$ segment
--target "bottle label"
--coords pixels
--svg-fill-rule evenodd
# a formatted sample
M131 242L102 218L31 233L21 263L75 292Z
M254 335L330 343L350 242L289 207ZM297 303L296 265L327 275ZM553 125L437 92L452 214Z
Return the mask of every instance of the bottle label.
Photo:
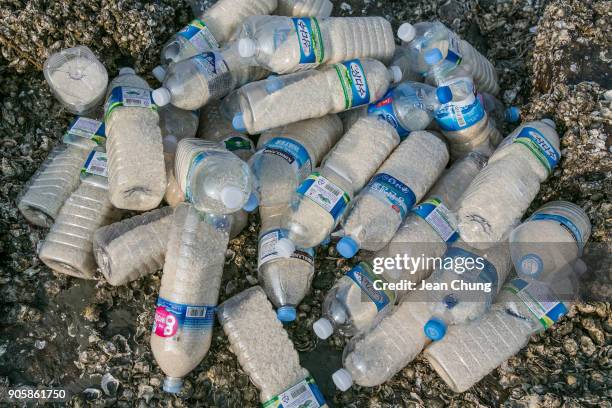
M70 126L63 137L63 143L72 144L83 138L94 141L98 145L103 145L106 139L105 134L105 127L103 122L83 117L77 117Z
M395 128L401 140L404 140L411 131L401 125L400 121L395 113L393 106L393 89L390 89L381 100L368 106L368 114L371 116L376 116L380 119L385 121Z
M205 52L193 57L192 59L201 73L209 80L214 79L223 74L230 72L226 62L221 54L216 52Z
M390 303L394 303L396 295L394 291L388 290L377 290L374 285L374 281L380 281L381 284L386 283L384 279L374 273L368 265L362 262L357 265L345 274L352 280L353 280L375 305L379 312Z
M448 103L442 106L436 111L435 116L436 121L442 130L447 131L457 131L471 127L484 118L485 112L484 108L479 99L472 95L466 100L458 103L454 102Z
M300 181L303 180L312 170L312 163L307 150L299 143L291 139L279 137L280 138L274 138L267 142L261 152L263 154L274 155L280 157L289 163L293 168Z
M423 202L414 208L413 212L427 222L441 238L445 242L450 243L455 242L459 237L456 220L448 209L437 197Z
M554 294L548 285L539 281L532 281L528 282L519 278L515 278L504 286L504 290L514 293L540 322L545 330L549 328L568 312L567 308Z
M201 19L195 19L188 24L188 25L178 32L178 34L190 42L197 50L200 53L210 50L219 48L219 45L207 25Z
M292 386L282 393L261 404L263 408L318 408L326 406L326 402L322 394L314 380L310 375L302 381Z
M175 303L159 297L156 306L155 320L153 326L153 333L159 337L168 338L174 337L180 330L184 332L205 331L212 329L214 321L215 311L215 306L205 305L190 305Z
M295 31L300 45L300 65L307 67L315 66L321 64L324 58L324 46L318 20L315 18L309 18L292 18L295 27Z
M458 36L451 32L448 37L448 49L447 54L445 60L454 65L460 65L462 61L462 56L460 52L460 40Z
M365 72L361 63L358 59L355 59L334 65L334 67L338 76L343 90L345 101L345 110L370 103L370 93L365 74Z
M119 106L128 107L134 107L149 108L157 111L157 106L154 104L151 91L147 89L132 87L116 86L118 87L113 88L109 97L105 105L105 121L109 118L110 114Z
M283 229L275 229L265 233L259 238L258 255L258 268L260 268L266 263L279 258L283 258L276 250L276 244L280 239L288 237L287 231ZM307 249L297 248L291 256L291 258L303 260L311 265L314 265L314 250L311 248Z
M550 143L537 129L530 127L524 127L516 137L511 141L514 143L518 143L523 145L529 149L548 171L549 175L557 165L560 159L560 153Z
M89 155L84 164L81 170L81 173L83 176L92 175L100 176L104 177L108 177L108 163L107 154L104 152L92 150Z
M242 136L232 136L222 140L222 142L227 150L233 152L245 150L250 152L254 152L253 142L249 138Z
M540 213L536 213L529 218L528 221L548 220L551 221L558 222L562 227L568 231L576 242L579 248L579 251L582 252L584 245L581 233L577 226L569 219L561 215L557 214Z
M364 189L364 194L368 194L373 196L383 203L389 205L392 210L400 214L400 218L404 220L410 210L416 202L416 198L414 192L407 186L397 179L385 173L379 173L373 177Z
M297 189L298 194L308 198L324 209L326 211L331 214L336 222L342 216L350 201L350 196L339 187L315 171L309 177L305 179Z
M445 258L449 258L458 259L451 265L465 265L470 264L475 266L471 268L466 267L462 269L451 269L453 273L461 275L468 271L468 275L463 279L473 282L479 282L487 284L490 284L490 291L486 301L488 306L490 305L497 292L498 285L499 285L497 272L495 266L483 257L458 247L449 247L445 255ZM476 265L482 265L482 270Z

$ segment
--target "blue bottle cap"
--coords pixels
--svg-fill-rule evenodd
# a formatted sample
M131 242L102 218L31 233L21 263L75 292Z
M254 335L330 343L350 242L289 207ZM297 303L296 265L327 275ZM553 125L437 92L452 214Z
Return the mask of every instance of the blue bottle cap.
M281 322L286 323L293 322L296 318L296 311L295 307L291 306L283 306L277 309L277 316L278 318Z
M446 86L441 86L436 89L436 95L438 99L438 100L441 104L445 104L451 101L452 101L453 97L450 87Z
M359 250L359 246L357 242L349 236L344 236L336 245L336 249L341 256L348 259L353 257Z
M425 334L430 340L436 341L442 339L445 335L447 327L445 322L441 320L436 318L432 318L425 324L424 329Z
M256 194L252 192L249 197L248 201L246 203L243 207L244 211L250 212L254 211L258 206L259 202L258 198Z
M244 121L243 115L242 113L238 113L233 117L232 121L232 125L234 129L240 132L242 132L246 131L246 127Z
M505 112L505 118L507 122L512 123L518 122L520 119L520 109L517 107L514 106L507 108Z
M434 48L425 52L424 57L424 61L429 65L434 65L443 59L443 56L441 52L438 48Z
M265 84L266 91L270 94L271 94L283 88L283 81L276 75L271 75L266 79Z

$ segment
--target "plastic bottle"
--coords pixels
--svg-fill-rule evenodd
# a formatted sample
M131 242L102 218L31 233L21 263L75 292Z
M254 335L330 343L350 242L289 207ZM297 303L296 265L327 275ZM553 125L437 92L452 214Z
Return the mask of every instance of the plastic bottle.
M119 75L110 84L105 107L105 120L107 139L107 149L109 161L109 189L110 199L115 207L140 211L150 210L158 206L163 198L167 183L165 173L162 139L157 108L151 98L151 89L145 80L135 74L132 68L121 68Z
M297 17L330 17L333 7L333 3L329 0L278 0L278 7L275 13L277 15Z
M424 82L424 78L422 74L414 71L412 67L412 57L409 49L405 46L396 46L395 52L392 61L390 65L394 65L399 67L402 72L402 77L401 82L410 81L419 83Z
M223 144L227 150L232 152L245 161L249 159L255 151L253 143L250 138L236 131L233 127L230 120L226 119L220 110L220 102L207 104L203 109L200 118L200 125L198 131L198 137L203 139L217 142Z
M432 307L439 304L437 297L450 295L453 291L446 290L425 289L414 291L402 301L399 306L369 329L352 338L345 348L343 355L343 368L335 372L331 378L340 390L345 391L354 383L364 386L377 386L388 380L416 357L430 341L428 335L432 335ZM458 299L453 308L453 313L457 323L466 318L476 318L486 312L486 304L497 292L500 287L492 284L492 290L489 294L482 291L471 291L472 299ZM487 279L496 279L500 286L509 271L509 257L506 242L488 253L488 257L484 260L486 267L481 271L492 272ZM448 278L470 281L465 275L475 275L479 267L474 268L459 275L458 270L437 270L424 283L434 283L449 282ZM480 252L450 253L446 255L454 259L458 256L468 258L484 255ZM455 250L464 250L454 246ZM460 292L454 291L455 296Z
M415 204L422 199L425 194L438 178L446 166L449 158L446 144L441 137L427 131L416 131L401 143L385 161L368 184L355 199L348 215L341 223L343 236L335 247L344 258L351 258L361 249L376 251L382 249L392 238Z
M269 14L277 8L277 0L220 0L206 10L169 40L162 50L161 57L162 65L166 65L186 59L201 53L217 49L222 44L229 40L235 29L249 16Z
M69 127L63 138L63 143L54 148L49 155L26 184L17 200L17 206L25 218L32 224L43 227L50 227L57 216L63 204L78 186L81 167L92 149L98 145L103 145L105 141L104 124L99 121L83 117L77 117Z
M279 241L279 251L286 255L292 253L295 246L307 248L315 247L327 238L343 216L352 198L367 182L390 153L401 142L397 132L387 123L371 117L365 117L358 120L327 155L318 171L313 172L296 190L298 194L287 218L286 227L289 236Z
M324 399L315 382L306 369L301 367L298 354L281 323L277 318L263 290L256 285L227 300L219 306L217 316L231 344L230 349L235 353L242 368L249 376L254 385L259 389L262 406L281 406L292 407L297 406L314 408L327 407Z
M499 129L504 123L517 123L520 119L521 113L518 107L513 106L506 108L502 102L492 95L484 92L478 92L477 95L489 117L489 119L495 127Z
M528 219L513 230L509 236L512 261L519 277L527 279L539 279L542 275L546 276L574 263L581 255L585 244L590 237L591 227L589 218L582 208L572 203L564 201L554 201L546 204L534 212Z
M518 222L539 190L540 184L546 179L556 166L560 158L559 141L553 120L546 119L539 121L524 123L508 136L491 157L486 168L480 172L465 192L457 212L461 238L473 245L487 247L502 239Z
M330 113L336 113L379 100L387 91L390 84L400 78L399 69L392 67L388 69L379 61L367 59L349 61L315 70L311 70L290 75L273 77L266 80L250 83L237 90L237 94L229 98L237 108L238 112L233 112L233 126L240 131L246 130L253 135L262 131L307 119L321 117Z
M108 82L108 74L104 65L100 62L89 48L84 46L65 49L51 55L44 63L43 72L46 80L53 94L70 112L80 115L90 112L102 103Z
M199 364L208 351L211 342L215 308L218 298L229 235L228 230L229 226L226 218L199 212L192 204L180 203L175 210L170 231L161 284L151 339L151 348L156 361L166 376L163 386L164 392L177 393L182 389L183 378Z
M278 16L253 16L245 21L239 34L238 44L240 55L251 64L261 66L272 72L284 74L313 68L322 64L332 64L359 58L374 58L389 63L395 51L394 37L390 22L381 17L351 17L318 19L313 17L293 18Z
M430 73L430 64L434 64L441 70L449 72L453 70L459 65L467 64L479 90L494 95L499 93L497 74L493 65L472 46L467 42L461 39L439 21L432 22L422 22L412 25L408 23L402 24L398 30L398 36L403 42L404 46L409 49L412 60L414 72L423 75Z
M187 138L179 142L176 155L175 174L180 187L184 193L187 201L193 203L198 210L214 214L231 214L243 208L251 210L257 207L257 201L252 199L252 175L247 164L218 143L196 139Z
M322 117L298 122L264 132L258 140L258 150L256 154L250 161L250 167L257 181L257 192L261 206L286 206L290 204L295 194L295 190L320 162L323 157L336 143L342 134L342 124L338 116L333 114Z
M108 283L115 286L125 284L162 269L172 220L173 208L165 207L138 215L116 223L99 228L93 236L93 249L97 264Z
M38 249L38 256L47 266L57 272L66 274L81 278L92 279L96 268L92 242L94 233L98 228L116 221L122 214L109 202L108 191L107 170L106 165L107 161L106 154L99 150L92 150L83 167L80 186L70 196L61 209L54 223Z

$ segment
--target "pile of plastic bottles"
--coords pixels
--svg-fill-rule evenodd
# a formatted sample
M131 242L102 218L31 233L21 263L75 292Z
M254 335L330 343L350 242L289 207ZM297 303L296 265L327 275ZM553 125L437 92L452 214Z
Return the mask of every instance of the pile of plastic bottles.
M523 123L504 139L503 128L519 120L519 110L502 105L495 68L485 57L440 22L404 23L397 32L402 44L397 46L390 23L382 17L332 18L330 0L219 0L170 39L161 51L161 64L152 72L162 85L155 90L131 68L122 68L109 85L106 69L85 46L64 50L48 59L44 73L57 99L78 116L18 198L18 208L30 223L51 229L38 249L38 257L54 271L92 280L98 268L110 285L122 285L163 268L151 339L152 352L167 377L162 388L169 393L180 392L183 380L208 353L216 313L242 366L259 389L263 404L325 406L324 399L313 378L300 364L296 351L282 326L296 320L296 307L311 290L318 245L334 245L341 257L352 258L361 250L360 262L330 289L312 331L323 340L335 333L353 337L345 349L342 368L332 375L338 388L380 385L423 351L437 372L457 392L468 388L522 347L532 333L548 328L564 314L572 302L558 296L558 282L567 282L570 294L576 294L575 276L585 271L578 260L591 231L588 218L581 208L565 201L548 203L519 225L538 190L560 161L559 138L551 119ZM258 251L259 287L253 287L217 306L227 244L248 224L248 213L258 210L261 223ZM422 264L410 270L393 265L375 268L377 258L449 258L451 266ZM447 289L423 292L402 288L401 284L443 286L460 277L471 287L486 286L489 291ZM480 261L480 268L458 268L459 260ZM122 220L125 209L144 213ZM555 241L563 246L535 245Z

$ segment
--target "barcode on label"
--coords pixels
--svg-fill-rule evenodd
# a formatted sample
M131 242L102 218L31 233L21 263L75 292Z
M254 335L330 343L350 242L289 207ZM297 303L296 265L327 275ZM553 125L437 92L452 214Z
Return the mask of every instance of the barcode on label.
M307 391L306 385L301 385L300 387L294 390L291 390L291 394L290 392L291 398L295 399L296 398Z
M189 306L186 310L186 317L198 318L199 317L205 317L206 313L206 307L193 307Z
M459 106L454 106L455 116L456 114L458 124L462 127L466 125L466 122L462 113L462 108Z
M334 186L328 183L323 185L324 189L326 190L335 196L339 196L342 195L342 191L337 188Z
M144 106L148 106L148 103L145 101L137 99L128 99L130 98L124 100L125 104L133 106L139 106L137 105Z
M100 174L105 172L107 168L95 165L91 165L88 170L93 173L96 174Z
M448 215L448 209L441 204L426 217L426 221L432 226L443 240L446 241L453 235L456 229L454 225L452 225Z

